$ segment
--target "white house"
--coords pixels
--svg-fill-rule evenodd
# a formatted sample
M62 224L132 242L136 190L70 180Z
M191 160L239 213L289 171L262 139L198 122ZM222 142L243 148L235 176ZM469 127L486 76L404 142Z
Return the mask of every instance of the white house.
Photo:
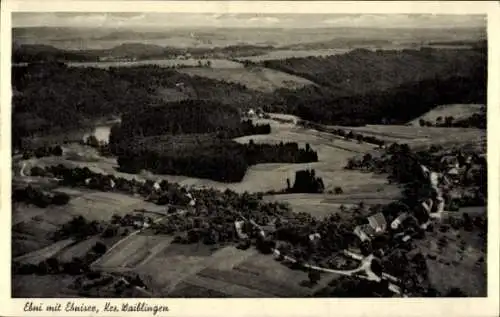
M315 241L321 239L321 235L318 233L313 233L315 234L310 234L309 236L309 240L311 241Z
M409 215L408 213L401 213L391 224L391 228L394 230L396 230L403 222Z
M161 184L160 186L161 181L160 180L156 181L153 185L153 187L154 191L158 191L157 192L161 190Z
M247 239L248 237L248 235L247 234L243 232L243 227L245 222L242 220L238 221L235 221L235 227L237 234L240 239Z

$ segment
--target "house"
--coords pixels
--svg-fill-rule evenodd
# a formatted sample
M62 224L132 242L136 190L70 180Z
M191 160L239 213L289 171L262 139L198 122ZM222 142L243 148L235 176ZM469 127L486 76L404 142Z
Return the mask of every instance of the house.
M382 213L378 213L369 217L368 218L368 224L361 225L357 226L354 230L354 234L355 234L359 237L361 241L371 240L371 238L386 231L387 225L386 219Z
M369 225L374 229L376 233L381 233L385 231L387 227L387 223L385 218L383 214L382 213L378 213L369 217L368 218Z
M456 167L454 168L459 168L459 162L458 157L451 155L447 155L442 157L440 162L443 167L451 168Z
M408 218L409 214L407 213L401 213L391 224L391 228L394 230L398 229L400 225L404 222L404 220Z
M313 241L317 241L317 240L321 239L321 235L318 233L313 233L315 234L310 234L309 236L309 240L313 242Z
M194 207L196 204L196 199L194 198L193 197L191 193L187 192L186 197L190 200L188 204L190 205L188 206Z
M359 237L362 242L371 240L370 230L371 227L366 225L358 225L360 226L356 226L353 233ZM366 232L367 231L369 232Z
M239 238L242 239L248 239L248 235L245 233L244 233L243 229L245 222L246 221L241 220L239 221L235 221L235 229Z
M153 185L153 187L154 191L158 191L157 192L161 190L161 184L160 186L161 181L160 180L156 181Z

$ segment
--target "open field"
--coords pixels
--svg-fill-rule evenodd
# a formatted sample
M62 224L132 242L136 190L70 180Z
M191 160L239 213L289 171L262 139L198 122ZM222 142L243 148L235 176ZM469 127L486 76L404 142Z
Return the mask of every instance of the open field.
M228 246L213 252L209 246L199 245L192 246L172 244L149 261L133 270L140 275L154 277L153 287L159 295L171 297L200 297L204 296L225 297L270 297L281 296L288 297L309 295L314 290L298 285L308 278L307 273L300 271L294 271L274 260L272 256L259 254L255 249L239 250L232 246ZM324 280L329 280L335 276L325 275Z
M338 213L341 217L347 213L341 211L341 205L347 208L356 206L361 202L366 205L387 204L392 202L400 197L401 189L394 185L380 185L378 190L373 191L361 192L357 193L336 195L332 194L294 194L272 195L263 196L265 201L276 201L288 203L294 212L303 212L308 213L317 218L323 218L333 213Z
M212 68L243 68L243 64L224 59L161 59L159 60L145 60L126 62L113 61L105 62L69 62L68 65L72 67L92 67L99 68L122 67L131 67L152 65L156 65L160 67L197 67L200 62L204 64L209 60Z
M476 104L452 104L450 105L442 105L435 108L419 117L416 118L408 123L414 126L419 126L419 120L422 119L426 121L429 121L434 124L439 116L441 117L444 123L444 118L451 115L454 119L454 121L466 119L472 116L473 114L480 113L481 109L485 107L484 105Z
M434 127L405 126L399 125L367 125L362 127L351 127L329 126L337 129L339 128L356 133L360 133L367 136L373 136L389 142L395 142L406 143L414 147L418 147L434 145L454 146L470 144L474 144L479 147L486 145L486 130L471 128L456 128Z
M147 235L138 234L134 235L131 235L123 240L119 245L99 259L94 265L95 267L106 270L125 269L125 270L134 268L139 265L144 261L147 261L150 257L154 257L157 253L168 247L173 238L172 236L154 235Z
M190 75L194 75L241 84L250 89L266 92L272 92L277 88L296 89L308 85L313 85L312 82L303 78L274 70L260 67L242 68L229 68L225 69L221 68L191 68L179 69L180 72Z
M239 57L235 59L242 61L246 60L254 62L259 62L269 60L275 60L291 58L302 58L312 56L316 56L316 57L336 55L348 53L352 48L336 48L332 49L327 49L305 50L295 50L279 49L271 51L265 54L254 56L249 56Z
M150 287L157 293L162 294L167 294L171 291L181 282L186 278L196 273L209 265L211 261L221 261L222 259L215 256L212 247L201 244L189 245L171 244L156 255L135 268L133 272L152 280Z

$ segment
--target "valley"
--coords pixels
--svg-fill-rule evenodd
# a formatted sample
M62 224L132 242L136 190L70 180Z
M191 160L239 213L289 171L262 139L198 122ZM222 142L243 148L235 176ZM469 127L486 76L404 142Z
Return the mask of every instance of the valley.
M312 40L303 40L311 31L284 32L277 43L269 43L277 30L263 30L260 37L249 30L238 30L247 36L245 44L233 39L227 29L201 33L142 34L150 40L132 44L134 34L94 32L86 49L75 50L73 38L58 31L48 37L44 29L18 30L13 55L12 187L12 297L213 297L443 297L451 296L459 290L465 296L486 296L487 177L486 142L486 53L482 37L472 31L446 45L447 31L429 33L387 31L386 38L351 36L332 38L332 30L319 30ZM450 179L444 190L445 211L427 211L422 206L434 188L425 172L427 167ZM463 42L470 37L476 40L464 46Z

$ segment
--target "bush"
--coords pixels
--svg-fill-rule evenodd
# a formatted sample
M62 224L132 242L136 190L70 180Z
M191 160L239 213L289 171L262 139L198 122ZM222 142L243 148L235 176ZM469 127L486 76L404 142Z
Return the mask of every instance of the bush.
M52 200L52 204L59 205L64 205L68 203L70 199L70 197L68 194L64 193L57 193L53 196Z

